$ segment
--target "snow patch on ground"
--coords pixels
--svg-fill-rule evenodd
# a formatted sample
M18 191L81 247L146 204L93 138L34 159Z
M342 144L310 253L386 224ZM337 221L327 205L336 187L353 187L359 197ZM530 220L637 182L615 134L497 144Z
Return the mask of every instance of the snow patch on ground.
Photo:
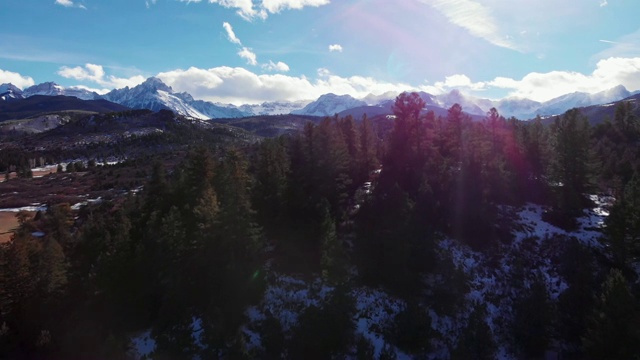
M147 330L136 336L131 339L131 344L132 348L129 354L135 359L148 359L153 352L156 348L156 344L155 340L151 336L151 330Z
M406 305L404 301L394 298L382 291L365 288L359 288L352 291L356 304L356 313L355 317L356 325L356 335L360 334L364 337L374 346L376 356L377 358L387 342L384 338L382 332L382 326L389 324L398 313L403 310ZM411 359L407 355L396 349L398 359Z
M529 203L519 208L503 207L503 211L516 214L512 243L499 245L500 261L497 267L489 265L490 260L484 254L474 251L467 246L455 240L449 239L442 240L439 245L442 252L450 254L455 265L463 270L468 277L470 290L466 297L468 303L477 302L487 304L487 323L492 330L497 343L501 344L497 355L498 359L511 359L515 358L504 345L509 334L499 332L513 317L513 302L517 295L515 287L529 288L530 284L530 275L539 274L546 285L551 299L555 300L569 287L564 279L560 276L558 266L552 262L552 258L559 254L563 241L574 237L584 245L603 252L604 246L601 240L603 224L615 199L609 196L591 195L590 199L596 204L593 208L584 210L583 216L577 219L579 227L576 231L567 232L542 220L542 214L546 209L542 206ZM432 312L431 317L435 321L433 326L440 334L455 333L455 328Z
M30 206L21 207L17 208L4 208L0 209L0 212L15 212L26 211L31 212L46 211L48 206L39 204L34 204Z

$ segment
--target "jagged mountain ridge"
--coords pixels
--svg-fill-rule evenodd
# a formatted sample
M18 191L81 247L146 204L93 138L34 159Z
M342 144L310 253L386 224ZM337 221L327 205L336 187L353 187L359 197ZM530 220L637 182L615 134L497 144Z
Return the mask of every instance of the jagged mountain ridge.
M425 102L427 110L433 110L437 112L443 109L447 109L455 103L460 104L465 112L473 116L483 117L494 106L502 116L509 117L515 117L522 120L533 119L538 115L545 117L561 114L572 108L593 106L610 103L624 99L639 92L631 93L624 86L620 85L613 88L597 93L576 92L555 98L542 103L525 98L511 97L495 100L486 99L464 94L456 89L444 94L434 95L424 92L418 93ZM376 114L391 114L392 110L393 100L385 100L375 105L360 106L341 112L341 114L348 114L359 118L365 113L369 115Z
M242 112L249 114L253 116L270 115L280 115L289 114L294 111L303 109L307 105L312 101L308 100L300 100L298 101L284 101L264 102L260 104L245 104L238 107Z
M0 100L8 100L36 95L52 96L57 95L73 96L84 100L105 99L131 108L155 110L168 109L185 116L202 119L221 118L236 118L250 116L288 114L318 116L330 116L350 110L349 114L357 117L362 114L380 114L388 112L398 93L389 91L379 95L369 94L361 99L357 99L349 95L324 94L314 101L279 101L240 105L220 104L195 99L186 92L178 93L159 79L152 76L141 84L132 88L115 89L105 95L101 95L81 88L66 88L52 82L48 82L32 86L22 91L11 84L3 84L0 88ZM617 101L632 95L624 86L620 85L598 93L573 92L542 103L524 98L511 97L498 100L486 99L464 94L456 89L444 94L434 95L424 92L418 92L429 109L441 108L447 109L455 103L460 104L465 112L471 115L484 116L493 106L505 117L514 117L525 120L533 118L539 115L544 117L563 113L567 110L576 107L587 107Z
M104 99L135 109L147 109L155 111L166 109L172 110L181 115L201 119L242 117L247 115L236 108L224 107L218 106L212 103L200 100L196 100L189 94L185 92L181 93L174 92L172 88L157 78L151 77L141 84L132 88L126 87L122 89L116 89L104 95Z

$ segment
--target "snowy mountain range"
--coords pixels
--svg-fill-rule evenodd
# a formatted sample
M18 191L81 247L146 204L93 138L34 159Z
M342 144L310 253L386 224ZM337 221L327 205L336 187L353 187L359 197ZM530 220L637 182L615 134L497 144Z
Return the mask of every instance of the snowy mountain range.
M377 95L370 94L359 100L349 95L324 94L314 101L287 101L265 102L261 104L247 104L239 106L215 103L196 99L186 92L176 92L158 78L152 77L141 84L131 88L116 89L103 95L81 88L74 87L66 88L52 82L47 82L32 86L22 91L12 84L0 84L0 100L4 101L25 98L35 95L54 96L58 95L73 96L83 100L105 99L118 104L137 109L149 109L154 111L168 109L182 115L200 119L225 118L235 118L260 115L271 115L290 114L320 116L330 116L352 109L357 109L356 113L378 114L390 111L393 100L399 93L389 92ZM533 119L536 115L545 116L561 114L574 107L583 107L609 103L623 99L637 93L631 93L624 86L620 85L608 90L597 93L576 92L564 95L542 103L524 98L511 97L498 100L486 99L464 94L456 89L446 93L435 95L424 92L419 93L429 109L438 108L447 109L455 103L460 104L464 111L472 115L484 116L493 106L505 117L515 117L521 119Z
M304 100L300 100L298 101L285 101L265 102L261 104L248 104L242 105L238 107L241 111L247 114L256 115L276 115L289 114L296 110L300 110L312 101Z

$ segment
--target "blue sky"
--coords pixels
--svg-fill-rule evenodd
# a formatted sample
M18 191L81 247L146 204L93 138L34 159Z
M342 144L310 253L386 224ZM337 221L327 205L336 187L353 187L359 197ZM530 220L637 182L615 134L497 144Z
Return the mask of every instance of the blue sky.
M3 0L0 4L0 82L11 82L22 88L45 81L54 81L64 86L81 86L102 92L126 86L134 86L150 76L158 76L177 91L187 91L197 98L226 103L259 103L264 101L313 99L324 93L350 94L357 97L389 91L420 90L436 93L456 88L473 95L496 99L508 96L526 97L541 101L574 91L598 92L623 83L631 91L640 89L640 3L635 0L216 0Z

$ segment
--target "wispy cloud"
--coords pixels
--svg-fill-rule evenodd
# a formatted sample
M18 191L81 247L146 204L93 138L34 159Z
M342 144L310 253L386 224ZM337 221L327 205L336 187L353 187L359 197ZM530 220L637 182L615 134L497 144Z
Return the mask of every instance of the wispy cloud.
M79 66L75 67L70 67L64 66L60 68L57 74L65 78L92 82L104 87L113 88L122 88L127 86L132 87L144 82L145 78L141 75L136 75L129 78L122 78L111 75L106 76L103 66L94 64L87 63L84 67Z
M305 7L317 7L329 4L331 0L259 0L255 5L253 0L208 0L208 3L217 4L226 8L237 9L236 13L244 19L248 21L251 21L257 18L262 19L266 19L269 14L274 14L279 13L284 10L295 9L299 10ZM203 0L177 0L181 2L192 3L199 3Z
M604 7L608 5L608 1L606 0L601 0L599 5L600 7Z
M640 56L640 29L634 32L613 40L601 39L599 42L611 45L608 48L593 56L591 61L595 61L612 57L633 57Z
M491 10L487 7L473 0L420 0L420 1L433 7L447 17L450 22L467 30L472 35L483 39L497 46L514 50L518 50L517 46L511 41L512 39L501 33Z
M227 34L227 38L228 38L230 42L240 45L242 45L242 44L240 40L235 34L231 25L227 22L223 22L223 27L225 30Z
M227 22L223 22L223 28L225 29L228 39L231 43L239 45L239 51L237 52L238 56L239 56L247 61L247 64L255 66L258 65L257 55L250 47L243 46L241 41L236 35L231 25ZM270 61L261 65L261 68L267 71L286 72L290 70L289 66L285 63L281 61L276 62Z
M157 2L157 0L146 0L145 3L147 9L151 7L149 6L155 5Z
M269 71L288 72L290 69L288 65L286 63L279 61L276 63L270 60L268 63L262 65L261 67L266 70Z
M330 52L341 52L343 51L343 47L339 44L330 44L328 48Z
M86 9L86 7L82 4L75 3L71 0L56 0L55 3L55 4L60 5L66 7L75 7L79 8L87 10Z
M22 89L31 86L35 84L33 78L19 74L20 73L0 69L0 84L10 83Z
M243 47L237 54L242 58L246 60L248 64L253 65L253 66L257 65L257 57L255 53L249 48L245 47Z
M301 9L305 7L317 7L329 4L331 2L328 0L262 0L261 7L271 13L278 13L283 10L292 9Z

